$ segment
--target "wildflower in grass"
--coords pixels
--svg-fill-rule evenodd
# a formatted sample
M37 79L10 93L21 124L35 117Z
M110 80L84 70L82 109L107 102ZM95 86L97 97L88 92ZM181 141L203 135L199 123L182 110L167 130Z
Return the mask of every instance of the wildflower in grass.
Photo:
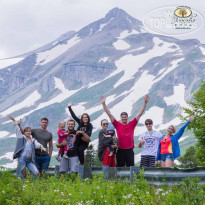
M99 186L97 186L97 189L99 189Z
M70 196L73 194L69 193L69 197Z
M64 194L65 193L61 192L61 195L64 196Z
M165 193L162 193L162 196L165 196Z
M149 193L150 192L146 192L147 196Z
M5 194L5 191L4 190L1 192Z
M54 192L59 192L59 190L54 190Z

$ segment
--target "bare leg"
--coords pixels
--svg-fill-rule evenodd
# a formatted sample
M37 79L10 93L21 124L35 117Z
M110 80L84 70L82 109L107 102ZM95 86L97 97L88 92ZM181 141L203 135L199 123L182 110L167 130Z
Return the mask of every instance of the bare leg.
M23 167L25 168L21 171L22 177L24 180L26 177L26 167Z
M165 167L173 167L173 161L171 160L166 160L165 163Z
M161 162L161 167L166 167L165 164L165 162Z

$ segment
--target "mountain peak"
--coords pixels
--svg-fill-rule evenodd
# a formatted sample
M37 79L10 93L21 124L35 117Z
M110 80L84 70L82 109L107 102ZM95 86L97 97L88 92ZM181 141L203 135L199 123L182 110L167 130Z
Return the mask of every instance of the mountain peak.
M129 16L129 14L125 11L117 7L116 7L112 9L106 14L105 18L111 18L116 17L114 18L118 17L122 17Z

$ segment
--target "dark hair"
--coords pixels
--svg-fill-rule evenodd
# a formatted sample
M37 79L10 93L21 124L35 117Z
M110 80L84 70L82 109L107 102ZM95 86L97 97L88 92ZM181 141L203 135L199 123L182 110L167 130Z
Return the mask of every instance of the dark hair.
M150 119L146 119L145 121L145 125L146 123L150 123L153 124L153 121Z
M75 121L73 119L69 119L68 118L67 123L71 121L74 122L74 126L75 125Z
M41 121L45 120L45 121L49 122L48 118L45 118L45 117L41 119Z
M29 127L25 127L23 131L24 133L29 130L31 131L33 130Z
M83 120L83 116L86 115L88 118L88 125L90 122L90 117L87 113L83 113L80 120L81 124L84 124Z
M102 121L101 119L101 124L102 126L102 122L106 120L108 123L108 120L107 119L103 119Z
M120 116L124 115L128 116L127 112L123 112L120 114Z

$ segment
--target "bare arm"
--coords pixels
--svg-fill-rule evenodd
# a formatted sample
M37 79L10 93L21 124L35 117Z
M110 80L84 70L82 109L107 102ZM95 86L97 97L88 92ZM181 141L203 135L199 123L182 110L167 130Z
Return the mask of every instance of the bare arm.
M103 107L103 108L109 117L112 123L113 123L115 118L114 117L111 113L106 104L105 105L105 100L106 100L103 95L101 98L101 103Z
M90 142L90 138L85 132L81 131L77 131L76 134L82 134L83 136L81 139L84 141L89 143Z
M139 144L138 145L139 148L142 148L143 144L144 146L145 140L140 140Z
M53 148L53 140L50 140L49 143L49 156L51 159Z
M139 111L139 112L136 117L136 118L138 122L143 113L150 98L149 95L146 95L144 101L144 102L140 110Z
M67 141L65 140L62 141L64 142L58 143L57 142L56 147L59 148L60 148L67 145Z

